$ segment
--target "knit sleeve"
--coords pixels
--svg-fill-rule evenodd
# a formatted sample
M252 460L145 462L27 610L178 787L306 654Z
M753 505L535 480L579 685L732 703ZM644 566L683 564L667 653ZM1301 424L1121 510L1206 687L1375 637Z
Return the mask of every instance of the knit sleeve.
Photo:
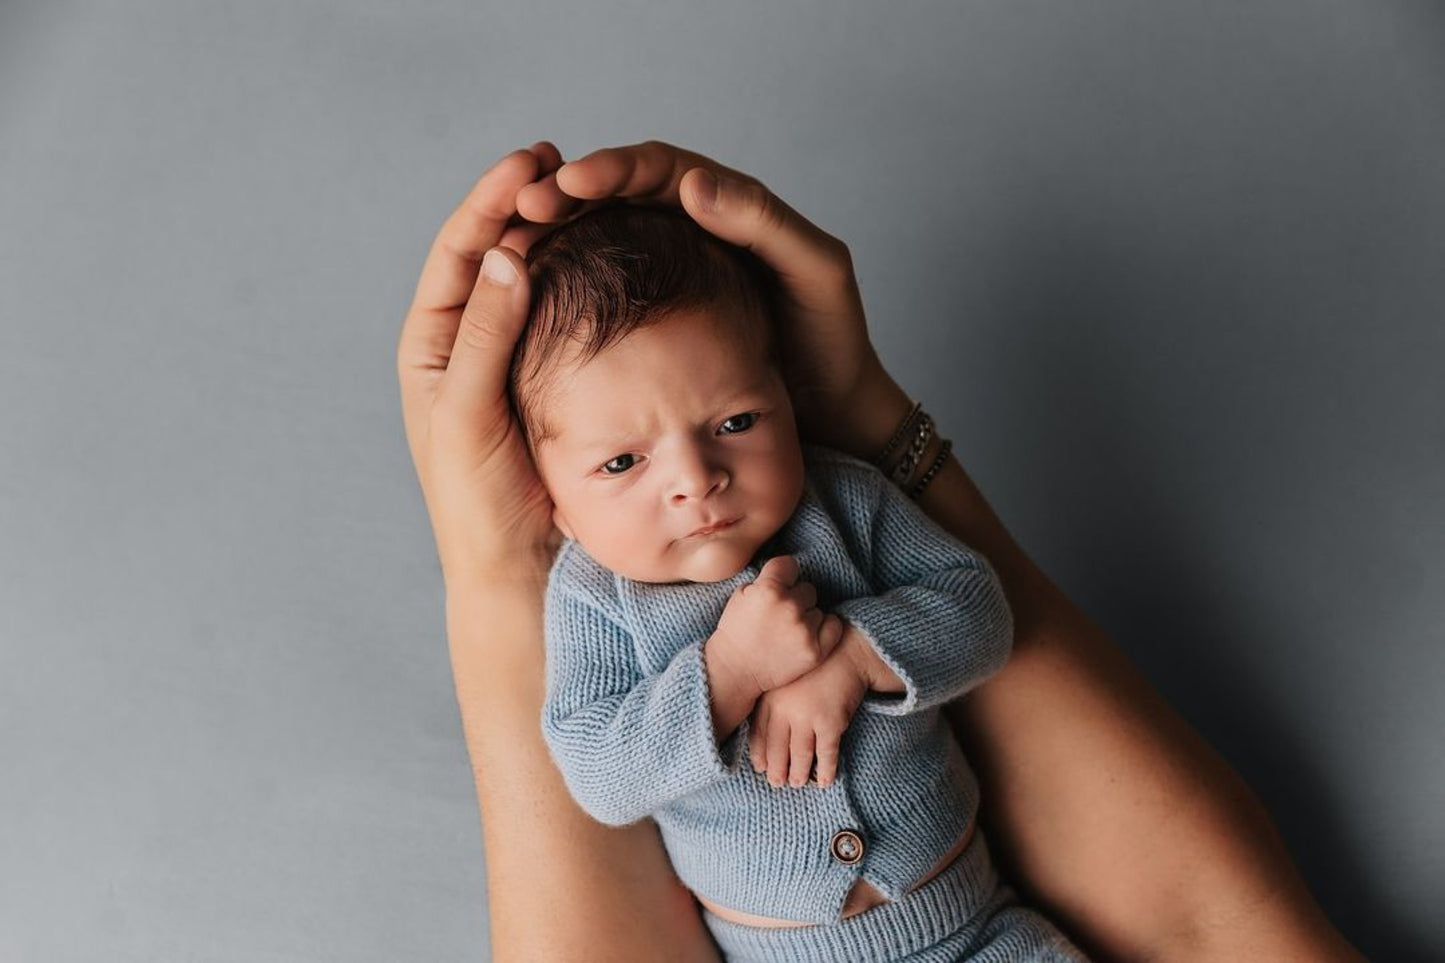
M707 675L700 640L682 647L660 673L645 678L637 661L630 634L596 606L575 592L549 590L546 618L546 690L542 714L543 735L571 793L584 810L602 823L618 826L636 822L667 803L723 779L736 770L743 736L741 726L719 747L715 737Z
M884 662L901 678L906 690L900 695L869 691L861 707L885 715L902 715L930 709L961 695L1000 670L1011 653L1014 621L1000 582L988 561L943 529L879 472L869 471L876 500L857 524L867 533L872 581L882 594L847 600L832 610L858 628Z

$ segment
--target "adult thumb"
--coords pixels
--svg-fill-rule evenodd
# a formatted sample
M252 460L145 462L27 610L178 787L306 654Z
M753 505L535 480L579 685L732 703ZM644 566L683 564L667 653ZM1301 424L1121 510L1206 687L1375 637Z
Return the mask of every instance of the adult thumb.
M781 275L806 282L818 278L830 278L836 275L840 242L803 217L760 182L750 178L742 179L701 167L689 169L679 182L679 198L685 211L705 229L732 244L749 249Z
M529 282L525 263L519 254L507 247L494 247L486 252L470 297L463 311L438 397L440 401L465 413L484 413L506 395L507 379L516 342L526 322L529 305Z

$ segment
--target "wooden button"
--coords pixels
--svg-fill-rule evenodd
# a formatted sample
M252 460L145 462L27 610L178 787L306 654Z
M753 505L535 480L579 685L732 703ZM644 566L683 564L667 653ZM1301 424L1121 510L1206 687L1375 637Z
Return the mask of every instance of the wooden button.
M864 843L860 834L852 830L839 830L832 838L830 845L830 852L837 861L846 865L852 865L858 863L864 856Z

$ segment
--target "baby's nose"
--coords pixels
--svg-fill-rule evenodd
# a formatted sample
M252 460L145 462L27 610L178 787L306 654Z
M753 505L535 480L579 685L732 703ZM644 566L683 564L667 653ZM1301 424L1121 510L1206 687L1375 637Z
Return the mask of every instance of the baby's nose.
M673 501L680 502L693 498L700 499L723 489L727 486L729 479L727 471L721 466L714 466L700 460L695 460L693 464L680 472L673 488Z

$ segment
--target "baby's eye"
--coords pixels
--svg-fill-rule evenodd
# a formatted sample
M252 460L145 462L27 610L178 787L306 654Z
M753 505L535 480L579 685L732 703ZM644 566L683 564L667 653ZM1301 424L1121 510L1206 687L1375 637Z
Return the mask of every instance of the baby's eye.
M757 412L751 412L735 415L726 420L723 425L724 429L729 424L735 421L743 420L746 424L729 431L726 430L722 433L729 434L741 433L750 429L755 423L757 419Z
M625 473L633 465L633 456L628 454L618 456L601 466L605 474L615 475ZM614 466L619 462L626 462L616 471L609 470L609 466Z

